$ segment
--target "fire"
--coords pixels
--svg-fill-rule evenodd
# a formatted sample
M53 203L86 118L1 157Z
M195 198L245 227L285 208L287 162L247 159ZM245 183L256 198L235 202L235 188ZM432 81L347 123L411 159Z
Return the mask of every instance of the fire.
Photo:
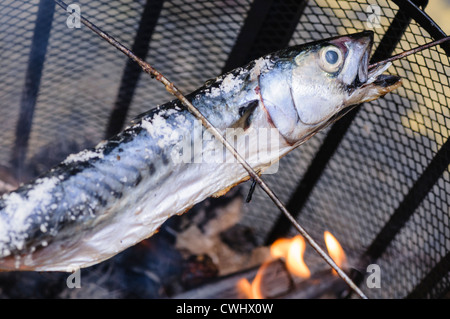
M305 240L302 236L298 235L290 239L279 239L273 243L270 249L272 258L283 258L286 262L286 266L289 272L294 275L301 278L306 278L310 277L310 271L304 261L303 257L306 246Z
M306 244L304 238L299 235L289 239L285 238L279 239L272 244L270 248L270 254L274 259L281 258L285 260L288 271L293 275L302 278L306 278L310 277L310 271L303 259L304 252L306 248ZM264 298L261 287L262 278L265 271L270 262L266 262L259 269L254 279L251 284L246 278L241 278L237 284L238 290L250 299L260 299Z
M268 263L264 263L259 269L254 279L250 285L249 281L245 278L243 278L238 281L237 285L238 291L242 292L248 299L263 299L264 297L262 293L261 285L262 277L263 279L263 274L265 270L268 265Z
M273 258L285 258L289 249L290 244L292 240L293 239L283 238L282 238L277 240L271 245L270 249L270 253Z
M300 278L308 278L312 275L304 260L304 254L306 247L305 239L299 235L292 238L282 238L275 241L270 248L270 254L273 259L283 259L290 274ZM264 273L267 267L270 263L270 261L263 264L258 271L254 279L251 283L245 278L240 279L237 285L238 290L248 298L251 299L260 299L264 298L261 287ZM324 233L324 237L327 249L330 256L340 268L346 264L346 256L341 246L335 237L330 232L326 231ZM332 273L336 274L334 269Z
M333 260L340 268L346 264L346 257L345 253L340 244L337 240L330 232L326 231L324 233L324 238L327 249L330 256ZM337 274L333 269L333 274L337 275Z

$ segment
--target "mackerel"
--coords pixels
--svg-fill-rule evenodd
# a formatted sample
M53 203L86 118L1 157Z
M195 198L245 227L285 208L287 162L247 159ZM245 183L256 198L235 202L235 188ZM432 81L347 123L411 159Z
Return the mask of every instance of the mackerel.
M101 262L154 234L165 220L176 214L180 214L207 197L223 195L232 187L248 179L248 172L225 151L220 152L221 146L182 105L180 101L174 100L143 114L122 132L108 140L100 142L96 147L70 156L63 162L35 180L0 198L0 270L72 271ZM282 157L341 116L356 104L373 100L390 92L401 84L401 79L396 76L382 74L391 64L387 63L368 70L368 62L373 40L372 31L322 40L293 47L270 54L207 82L200 88L186 97L225 137L231 128L235 147L258 173L264 173Z

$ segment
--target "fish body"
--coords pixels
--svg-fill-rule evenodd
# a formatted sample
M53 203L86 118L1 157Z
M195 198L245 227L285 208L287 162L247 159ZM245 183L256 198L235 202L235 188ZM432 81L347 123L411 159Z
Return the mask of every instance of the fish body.
M142 115L124 131L91 149L70 156L62 163L32 182L2 196L0 200L0 270L71 271L95 264L107 259L150 236L171 216L185 212L195 204L212 195L219 196L232 187L249 178L243 167L227 153L224 149L178 101L174 100ZM389 65L384 65L370 72L366 69L374 35L369 32L332 38L286 49L263 57L212 80L186 97L225 137L232 128L233 144L257 172L263 173L283 156L339 117L353 105L375 99L391 91L400 85L400 78L381 74ZM261 132L271 132L261 139Z

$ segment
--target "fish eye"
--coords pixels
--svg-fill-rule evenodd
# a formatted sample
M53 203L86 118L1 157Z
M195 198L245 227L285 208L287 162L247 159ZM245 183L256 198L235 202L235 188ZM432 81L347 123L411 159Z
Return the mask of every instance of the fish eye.
M339 57L338 53L334 50L327 50L325 53L325 58L327 62L331 65L337 64Z
M341 66L343 62L343 56L341 51L337 47L333 46L329 46L324 48L320 51L320 65L323 70L329 73L334 73L338 71Z

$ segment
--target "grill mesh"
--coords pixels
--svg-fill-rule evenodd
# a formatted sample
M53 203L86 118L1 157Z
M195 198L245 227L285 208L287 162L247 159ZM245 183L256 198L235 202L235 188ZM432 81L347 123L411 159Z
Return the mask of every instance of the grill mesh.
M199 1L195 2L179 0L177 1L165 1L156 29L151 41L148 62L155 66L172 81L184 92L188 93L201 86L207 80L219 75L232 48L250 5L251 1ZM164 103L174 98L159 84L147 77L142 77L137 89L136 97L132 104L129 119L159 104Z
M389 71L404 78L403 86L384 98L362 105L314 187L298 217L299 222L321 243L324 229L333 233L347 252L350 266L364 273L360 259L403 203L422 175L448 139L450 122L449 58L440 47L435 47L394 63ZM26 156L30 178L63 159L68 154L104 139L110 113L114 107L127 59L83 27L79 29L69 29L66 25L67 14L56 8L52 24ZM188 93L222 72L252 5L252 0L197 1L165 0L162 5L155 28L151 36L147 60L158 68L184 92ZM369 297L406 297L421 283L438 269L443 275L425 281L423 297L442 297L450 287L449 267L446 257L450 249L449 206L450 175L446 169L423 200L404 221L404 226L375 262L382 268L382 289L368 289L363 282L361 286ZM0 2L0 84L0 165L10 167L17 123L39 3L35 0L26 2L6 1ZM308 2L292 35L289 45L299 44L332 36L360 31L367 28L367 6L374 1L339 1L317 0ZM146 1L116 1L79 1L82 13L125 45L131 48ZM413 20L409 23L408 13L398 17L398 7L391 1L376 1L381 10L381 26L375 29L375 43L395 44L395 54L432 40L429 34ZM316 156L326 137L327 129L281 160L279 174L263 176L284 202L288 202ZM280 215L261 190L257 189L251 203L244 206L244 217L241 223L254 229L259 243L263 244ZM125 121L172 98L160 84L143 75L138 82ZM276 8L269 16L279 22L264 26L264 34L255 40L252 54L264 55L268 44L286 36L294 2L275 0ZM309 247L306 256L313 270L324 267L323 263ZM399 40L394 38L404 30L399 27L385 37L392 23L404 25L405 31ZM429 288L425 282L433 283Z
M21 93L24 83L29 51L37 10L36 1L30 1L24 5L12 0L2 2L1 6L0 25L0 44L2 48L9 48L0 50L1 60L0 58L1 80L2 86L0 92L0 99L1 103L0 112L0 140L0 163L4 165L8 165L14 140L15 128L15 123L18 117Z

